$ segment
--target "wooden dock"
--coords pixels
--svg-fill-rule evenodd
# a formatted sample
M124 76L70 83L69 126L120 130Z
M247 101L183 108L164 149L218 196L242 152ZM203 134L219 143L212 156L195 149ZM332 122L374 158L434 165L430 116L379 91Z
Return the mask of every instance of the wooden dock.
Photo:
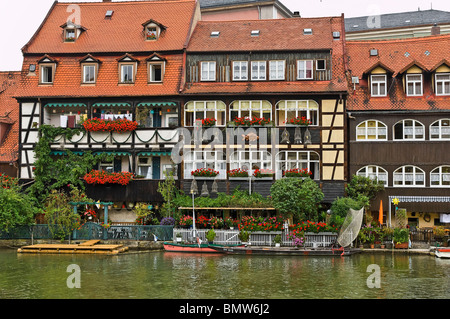
M116 255L128 251L128 247L121 245L107 245L99 244L100 240L92 240L77 244L39 244L27 246L24 246L18 249L17 253L29 253L52 254L97 254Z

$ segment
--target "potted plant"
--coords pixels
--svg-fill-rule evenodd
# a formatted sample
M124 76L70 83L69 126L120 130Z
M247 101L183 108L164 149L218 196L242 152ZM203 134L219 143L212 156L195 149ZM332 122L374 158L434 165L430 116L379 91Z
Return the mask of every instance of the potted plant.
M216 234L214 230L215 229L210 229L206 234L206 238L208 241L208 243L212 244L216 236Z
M176 240L177 242L181 242L182 240L182 234L178 232L177 234L176 232Z
M394 244L396 249L404 249L408 248L409 240L409 230L406 228L394 228L393 237Z
M277 234L274 238L275 247L280 247L282 240L282 238L280 234Z
M243 244L247 245L248 244L249 236L250 238L250 233L248 231L242 230L241 230L238 236L238 237Z

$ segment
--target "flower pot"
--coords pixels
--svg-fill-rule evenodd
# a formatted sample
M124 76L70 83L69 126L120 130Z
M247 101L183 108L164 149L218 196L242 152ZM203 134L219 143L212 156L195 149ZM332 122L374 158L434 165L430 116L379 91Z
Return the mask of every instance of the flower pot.
M177 242L181 242L182 240L182 238L181 237L177 237L176 240Z
M393 246L397 249L407 249L408 247L408 243L406 242L404 243L395 243L395 246Z
M383 244L381 244L380 247L381 249L385 249L386 246Z
M375 245L374 244L370 244L370 248L373 249L374 249Z
M278 248L280 247L280 243L275 243L275 247Z

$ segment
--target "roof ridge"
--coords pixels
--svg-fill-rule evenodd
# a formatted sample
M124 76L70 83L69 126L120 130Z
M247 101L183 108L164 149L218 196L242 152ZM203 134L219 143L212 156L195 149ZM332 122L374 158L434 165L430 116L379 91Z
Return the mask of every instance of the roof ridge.
M450 34L439 34L441 35L436 35L419 37L400 39L394 39L366 40L346 40L346 44L360 44L381 43L396 43L403 42L401 43L410 42L420 42L424 41L428 42L429 41L442 40L442 38L450 38Z

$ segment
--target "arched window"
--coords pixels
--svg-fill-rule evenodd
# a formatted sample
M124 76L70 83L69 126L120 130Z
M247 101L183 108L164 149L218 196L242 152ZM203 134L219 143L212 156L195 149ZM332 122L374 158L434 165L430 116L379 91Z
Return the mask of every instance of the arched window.
M381 140L386 141L387 139L387 126L383 123L377 120L368 120L359 124L356 129L356 140L379 141Z
M226 125L226 120L225 116L226 112L226 104L221 101L191 101L185 104L185 120L184 125L188 127L189 126L194 126L196 120L202 120L208 118L212 119L216 119L216 125L221 126Z
M450 166L440 166L431 171L430 176L430 186L433 187L450 187Z
M319 122L319 106L317 102L313 100L281 100L276 105L276 125L281 126L287 125L285 124L290 122L289 121L298 117L304 117L311 122L311 126L317 126Z
M226 154L221 151L193 151L185 154L184 157L184 179L191 179L193 178L191 174L192 171L203 168L212 169L219 172L218 179L226 179Z
M319 169L320 165L320 157L318 153L311 151L282 151L277 154L276 159L276 178L279 179L283 177L283 173L287 170L298 168L301 169L308 169L312 174L311 178L315 180L320 180L320 173Z
M403 166L394 171L393 178L393 186L398 187L424 186L425 186L425 174L423 170L415 166Z
M271 154L266 151L259 151L253 150L251 151L238 151L231 154L230 161L230 169L236 169L240 168L248 171L250 177L253 173L255 169L263 169L272 170L272 161Z
M356 175L366 177L368 177L374 180L382 181L384 183L384 187L388 185L388 175L387 171L383 168L378 166L373 165L369 165L362 168L358 171Z
M430 139L433 140L449 140L450 138L450 119L440 119L431 124L430 129Z
M272 106L269 101L261 100L238 100L231 103L230 108L230 121L232 121L236 118L264 118L272 121Z
M425 136L424 125L418 121L409 119L407 120L402 120L398 122L394 125L394 140L424 140Z

